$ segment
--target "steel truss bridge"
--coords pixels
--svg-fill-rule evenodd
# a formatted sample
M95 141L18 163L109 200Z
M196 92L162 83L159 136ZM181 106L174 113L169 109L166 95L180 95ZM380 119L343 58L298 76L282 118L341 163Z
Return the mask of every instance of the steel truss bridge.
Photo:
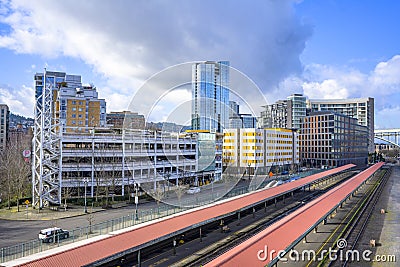
M386 129L382 130L375 130L374 133L374 137L383 141L387 142L400 148L400 129Z

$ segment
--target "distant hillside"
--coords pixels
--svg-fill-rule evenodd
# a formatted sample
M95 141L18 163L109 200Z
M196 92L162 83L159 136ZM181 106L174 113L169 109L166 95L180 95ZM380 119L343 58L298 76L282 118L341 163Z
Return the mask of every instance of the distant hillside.
M33 123L34 119L32 118L26 117L16 114L10 113L10 120L15 121L32 121Z
M11 127L15 127L16 125L21 124L25 126L32 126L34 123L34 119L32 118L26 117L19 115L11 113L10 114L10 125Z

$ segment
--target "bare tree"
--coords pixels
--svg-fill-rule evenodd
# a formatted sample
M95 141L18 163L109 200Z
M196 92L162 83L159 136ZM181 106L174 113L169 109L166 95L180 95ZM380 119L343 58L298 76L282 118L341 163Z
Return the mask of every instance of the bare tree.
M63 190L64 204L64 211L68 210L67 209L67 201L69 197L70 199L73 190L72 189L71 187L63 187L62 190Z
M92 207L90 212L91 213L87 214L86 220L88 221L89 227L89 234L93 234L92 228L93 224L95 221L93 210L93 204L92 202Z
M116 148L109 144L101 144L101 146L97 147L95 151L95 156L94 165L96 185L96 189L95 196L97 202L99 197L103 192L106 198L106 203L104 204L108 207L109 203L110 192L114 193L115 191L117 180L121 173L122 172L118 170L118 166L122 163L116 153Z
M297 169L297 164L293 163L290 165L290 173L292 174L296 173Z
M31 176L31 170L30 159L28 158L25 159L22 154L23 150L30 149L30 146L28 145L26 140L13 140L8 143L6 148L0 155L0 182L1 188L5 188L5 194L7 195L8 207L10 210L12 200L15 199L17 203L17 208L19 212L19 202L22 197L26 196L30 196L31 192L31 183L28 181Z
M158 214L159 212L159 207L160 203L164 197L165 196L165 192L164 183L163 185L159 182L158 181L156 188L154 192L154 197L156 201L158 209Z
M179 183L174 190L176 194L178 199L179 205L181 205L181 199L186 189L186 188L183 184L182 180L181 180L177 183Z

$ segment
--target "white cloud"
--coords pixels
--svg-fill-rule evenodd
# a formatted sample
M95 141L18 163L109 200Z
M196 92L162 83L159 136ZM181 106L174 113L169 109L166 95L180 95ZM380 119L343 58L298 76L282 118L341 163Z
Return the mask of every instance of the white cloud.
M308 96L309 98L320 99L344 99L348 97L350 93L349 93L348 89L339 85L337 81L332 79L328 79L320 83L316 82L305 82L303 85L304 94Z
M311 64L305 67L303 75L297 77L297 80L290 76L288 79L295 80L298 86L300 80L304 94L311 98L348 98L367 97L371 96L376 98L378 109L382 109L387 106L386 99L392 98L392 100L400 97L400 55L396 55L388 60L378 63L374 69L368 73L363 73L358 70L344 66L334 66L315 64ZM282 84L284 92L288 86L293 88L293 83L284 81Z
M18 89L14 89L4 85L0 85L0 103L5 104L10 108L11 112L21 115L25 116L32 117L32 112L34 105L34 92L33 88L23 85Z
M273 1L255 0L250 6L247 2L217 1L128 1L85 1L78 4L74 1L60 1L42 0L40 4L27 0L13 0L5 3L0 18L0 22L7 24L12 28L9 33L0 36L0 47L11 49L18 53L35 54L48 58L56 58L71 57L79 59L108 80L107 86L113 89L115 94L130 97L146 79L155 73L169 66L184 62L200 60L229 60L233 66L244 72L257 83L264 92L268 91L288 75L301 73L302 67L299 58L312 31L310 25L304 25L296 15L293 8L296 2L291 0ZM109 107L116 106L112 102L118 97L105 90Z
M400 113L400 106L396 106L392 107L384 108L383 109L376 111L375 118L375 128L378 129L394 129L392 128L399 129L400 127L399 123Z
M388 95L398 93L400 93L400 55L396 55L389 60L385 62L378 63L374 70L371 74L368 80L370 84L370 91L377 91L383 95Z

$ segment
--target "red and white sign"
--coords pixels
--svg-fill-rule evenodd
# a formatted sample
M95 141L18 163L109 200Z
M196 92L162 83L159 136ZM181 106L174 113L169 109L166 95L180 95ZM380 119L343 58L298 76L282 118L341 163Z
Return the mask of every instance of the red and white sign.
M28 158L30 158L31 154L31 151L29 150L25 150L22 152L23 156L23 157Z

